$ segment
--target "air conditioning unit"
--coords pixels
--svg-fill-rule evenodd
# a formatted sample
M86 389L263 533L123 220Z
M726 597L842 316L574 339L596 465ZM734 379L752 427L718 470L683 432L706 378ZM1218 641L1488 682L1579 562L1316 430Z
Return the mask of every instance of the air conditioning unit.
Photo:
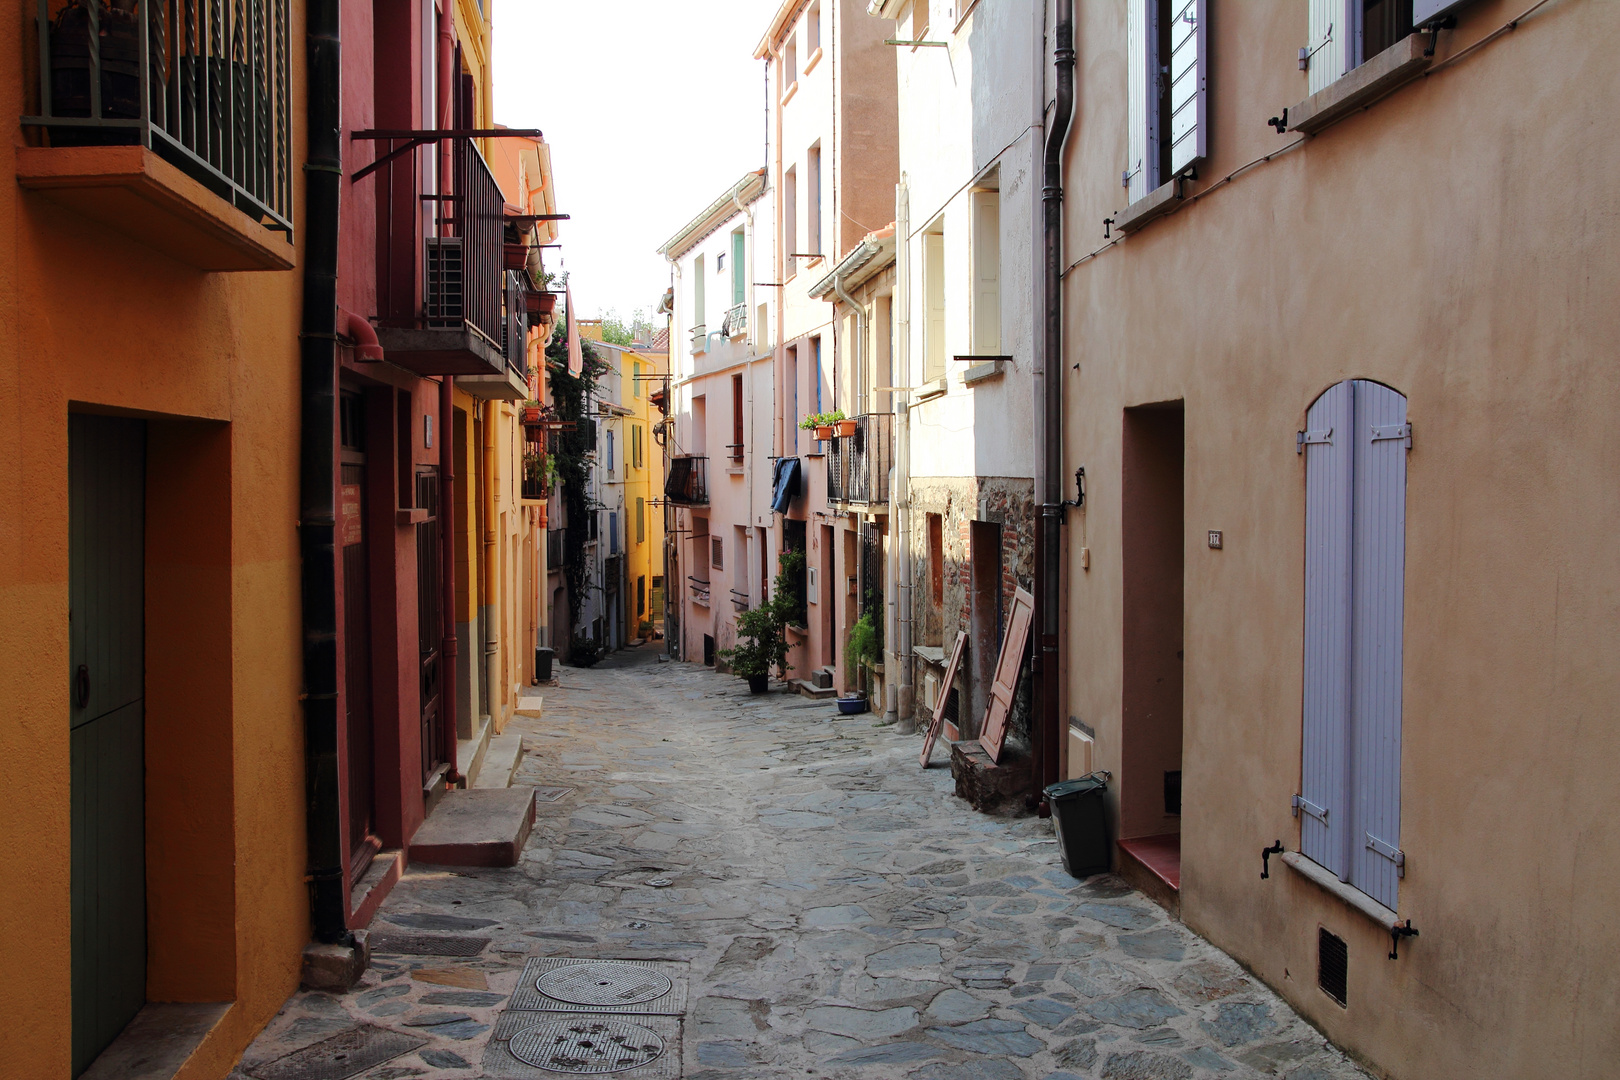
M424 319L431 326L460 325L466 318L464 253L462 238L427 238L425 252Z

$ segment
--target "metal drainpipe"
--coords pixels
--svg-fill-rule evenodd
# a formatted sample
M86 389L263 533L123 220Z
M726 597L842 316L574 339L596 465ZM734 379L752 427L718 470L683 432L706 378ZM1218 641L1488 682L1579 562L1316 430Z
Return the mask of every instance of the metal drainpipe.
M1041 519L1036 538L1036 557L1039 580L1034 616L1041 633L1034 654L1034 680L1038 693L1037 737L1033 739L1037 783L1042 788L1058 779L1058 760L1060 699L1061 573L1063 386L1062 339L1063 310L1062 301L1062 154L1073 113L1073 0L1056 0L1054 64L1056 69L1056 100L1046 144L1042 206L1044 245L1044 289L1045 319L1043 409L1041 450L1044 470L1041 498ZM1040 798L1042 813L1047 811L1044 798Z
M493 725L497 709L497 686L499 642L496 563L497 559L496 468L495 426L500 408L494 400L484 404L483 445L483 480L482 501L484 522L483 541L483 583L484 602L489 613L484 620L484 676L488 692L489 711Z
M335 521L336 286L341 176L340 13L338 0L308 0L306 7L306 51L308 70L306 191L301 332L300 473L300 539L308 862L312 931L318 942L349 944L353 939L346 926L338 752L338 672L336 608Z
M440 705L443 730L443 758L449 767L447 782L453 786L462 779L457 766L457 666L459 651L456 633L455 494L454 418L454 376L445 375L440 381L440 499L439 516L441 535L443 645L441 650ZM453 71L454 25L452 0L439 0L438 29L438 71L437 102L441 129L453 129L455 92ZM453 139L440 139L439 195L450 194L453 188Z
M909 391L902 389L894 392L893 407L895 414L895 474L891 496L898 535L894 578L897 594L896 612L898 681L895 706L898 721L909 724L914 720L913 645L912 607L914 590L911 554L911 517L909 493ZM904 388L910 386L909 335L909 189L904 172L896 186L896 290L899 294L895 303L896 323L894 334L897 350L890 381Z
M455 543L456 529L453 376L442 376L439 397L440 429L440 495L439 518L441 537L441 579L443 636L440 679L440 707L443 736L442 757L448 765L447 784L453 786L461 781L457 760L457 666L459 651L456 633L456 576Z

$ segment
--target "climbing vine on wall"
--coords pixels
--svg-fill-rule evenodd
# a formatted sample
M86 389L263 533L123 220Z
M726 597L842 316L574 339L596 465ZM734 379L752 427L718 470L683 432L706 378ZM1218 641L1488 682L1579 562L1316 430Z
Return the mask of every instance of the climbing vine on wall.
M577 622L590 584L585 546L589 539L590 504L588 483L596 442L595 422L590 413L597 382L607 368L589 342L581 342L583 361L582 372L577 376L569 371L565 325L560 322L546 349L548 374L557 421L574 424L552 434L552 457L566 512L563 571L568 588L571 620Z

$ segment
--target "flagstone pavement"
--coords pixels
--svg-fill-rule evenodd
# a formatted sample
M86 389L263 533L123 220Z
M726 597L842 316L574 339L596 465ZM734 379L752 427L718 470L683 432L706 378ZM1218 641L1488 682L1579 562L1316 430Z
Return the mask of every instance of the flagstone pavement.
M489 944L470 958L377 952L361 984L348 994L297 993L247 1052L232 1078L293 1076L291 1054L360 1026L415 1048L354 1074L336 1060L310 1075L386 1080L488 1076L490 1039L511 1038L512 1025L496 1026L527 960L541 956L679 962L689 993L664 1075L699 1080L876 1080L1192 1080L1210 1077L1348 1080L1366 1075L1229 958L1111 875L1078 882L1063 872L1049 821L984 817L954 797L944 752L926 772L917 766L920 738L785 692L751 697L742 681L693 664L661 663L651 646L614 655L595 669L562 668L538 718L517 717L526 751L515 782L568 792L538 805L536 825L518 867L482 870L413 865L386 901L370 932L489 938ZM494 1075L556 1077L564 1074L522 1067Z

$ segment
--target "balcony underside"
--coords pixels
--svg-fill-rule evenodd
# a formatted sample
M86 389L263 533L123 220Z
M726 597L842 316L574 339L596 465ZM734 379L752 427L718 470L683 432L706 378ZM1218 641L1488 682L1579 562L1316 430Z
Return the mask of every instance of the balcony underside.
M378 326L377 334L388 361L421 376L485 376L505 379L506 362L499 349L469 327L416 329Z
M455 384L457 389L463 390L471 397L482 400L525 401L530 395L525 377L508 366L500 375L459 376Z
M201 271L290 270L294 265L294 249L284 233L271 231L186 173L144 146L88 146L80 147L22 147L17 150L16 166L19 185Z

